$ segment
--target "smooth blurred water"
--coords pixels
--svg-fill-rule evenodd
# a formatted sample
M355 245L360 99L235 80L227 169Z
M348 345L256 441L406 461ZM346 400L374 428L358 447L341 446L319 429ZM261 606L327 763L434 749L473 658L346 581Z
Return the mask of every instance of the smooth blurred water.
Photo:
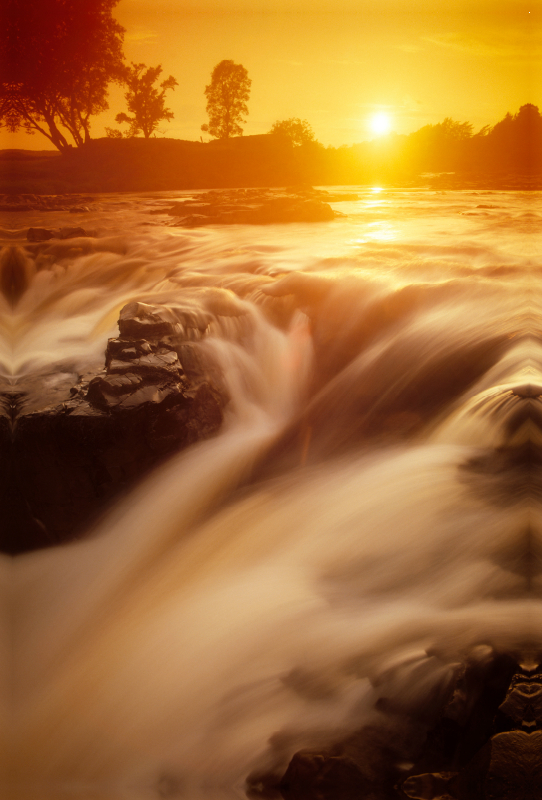
M540 448L540 392L542 387L540 193L360 190L360 200L333 205L347 216L328 223L183 229L167 227L172 218L148 214L180 194L104 196L81 223L99 238L46 242L37 258L25 261L28 287L15 306L0 296L0 357L2 374L13 377L52 369L76 372L102 357L108 337L116 336L119 310L133 300L183 307L210 321L200 345L218 364L231 397L221 434L170 459L81 542L4 561L6 697L10 791L17 797L92 800L183 795L191 800L244 797L244 781L252 770L283 772L296 750L324 746L369 723L412 726L412 737L423 736L459 663L506 651L520 660L542 652L539 475L524 453ZM74 221L56 212L4 217L5 246L23 247L27 226L57 227ZM393 720L375 706L383 695L396 704Z

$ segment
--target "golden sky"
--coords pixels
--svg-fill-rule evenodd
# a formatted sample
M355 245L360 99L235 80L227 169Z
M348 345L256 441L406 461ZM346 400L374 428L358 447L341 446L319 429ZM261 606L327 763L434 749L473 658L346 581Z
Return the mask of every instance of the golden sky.
M267 133L274 121L294 116L307 119L323 145L353 144L373 136L367 124L371 114L382 109L391 115L393 131L407 133L449 116L459 121L470 121L476 129L497 122L507 111L516 112L521 104L532 102L542 108L542 0L421 0L268 0L257 3L252 0L121 0L114 14L126 29L125 50L127 60L162 66L165 78L171 73L179 83L167 102L176 117L160 126L164 136L193 140L201 137L200 125L206 121L204 90L214 66L224 58L244 64L253 82L245 135ZM109 112L94 120L93 136L104 136L103 125L115 126L114 115L125 108L122 89L112 88ZM38 135L17 137L17 142L1 144L35 149L48 149L48 140Z

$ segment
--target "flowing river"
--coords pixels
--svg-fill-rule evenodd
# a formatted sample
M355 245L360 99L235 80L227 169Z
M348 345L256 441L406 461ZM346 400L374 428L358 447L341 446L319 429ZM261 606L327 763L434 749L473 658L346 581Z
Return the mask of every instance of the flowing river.
M208 320L200 346L218 367L230 398L220 433L175 455L109 511L97 527L77 542L2 560L3 603L4 773L10 796L27 800L124 800L167 797L209 800L244 798L247 775L283 773L297 750L322 748L368 725L422 740L459 665L509 654L519 663L539 663L542 646L540 475L542 365L541 194L534 192L384 190L360 188L359 200L332 204L346 216L326 223L177 227L155 212L183 193L102 196L77 223L97 232L97 239L51 240L33 261L23 251L28 226L58 227L75 223L65 212L5 214L0 236L25 277L17 304L0 295L0 373L12 379L46 370L77 371L103 358L108 338L117 336L118 311L130 301L180 305Z

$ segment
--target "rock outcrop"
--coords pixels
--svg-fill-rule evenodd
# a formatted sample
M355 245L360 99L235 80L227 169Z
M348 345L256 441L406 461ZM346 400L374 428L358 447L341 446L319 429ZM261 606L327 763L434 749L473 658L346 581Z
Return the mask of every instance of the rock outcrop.
M198 198L176 201L173 205L151 210L152 214L165 214L178 218L174 227L197 227L210 224L245 224L258 225L303 222L323 222L333 220L344 215L332 209L329 203L347 200L355 200L359 197L354 194L333 194L310 187L293 187L285 190L257 189L214 190L201 194Z
M90 365L84 373L75 373L68 367L10 382L4 379L0 389L0 444L3 453L1 482L3 517L2 552L16 553L70 540L81 535L107 505L170 455L199 440L215 434L220 427L227 398L218 375L197 345L193 319L183 318L182 311L133 302L122 309L119 322L120 336L108 342L105 365Z

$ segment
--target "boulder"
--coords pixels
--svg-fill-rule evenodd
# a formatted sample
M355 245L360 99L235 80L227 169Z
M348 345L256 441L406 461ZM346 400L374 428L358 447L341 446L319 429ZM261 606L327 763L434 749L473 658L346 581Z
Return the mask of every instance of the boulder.
M135 483L166 458L197 441L213 435L219 430L228 398L213 367L191 337L195 325L205 328L195 313L140 303L131 303L122 309L119 322L120 336L108 342L104 365L94 364L80 374L60 365L53 371L0 383L0 448L9 456L1 461L7 472L2 477L0 493L4 511L1 550L13 554L79 538L114 499L131 488Z

